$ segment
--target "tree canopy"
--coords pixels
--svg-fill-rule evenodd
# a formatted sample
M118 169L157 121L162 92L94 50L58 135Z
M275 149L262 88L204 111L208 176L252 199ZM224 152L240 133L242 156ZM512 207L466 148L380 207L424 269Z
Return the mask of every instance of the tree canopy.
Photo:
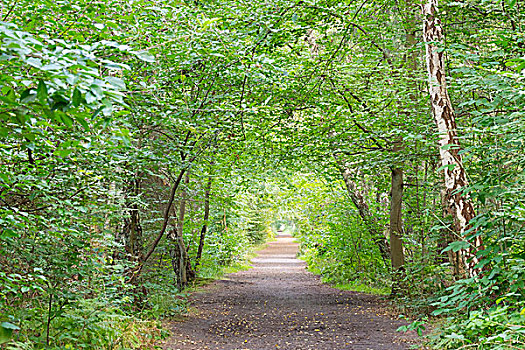
M156 320L183 312L187 287L243 263L249 251L285 226L301 241L301 253L312 271L321 274L326 282L389 295L416 320L407 328L421 331L425 320L444 319L429 344L437 348L516 349L525 344L525 141L525 8L516 0L414 1L271 0L267 1L77 0L4 1L0 6L0 344L11 349L48 348L134 349L152 345L162 332Z

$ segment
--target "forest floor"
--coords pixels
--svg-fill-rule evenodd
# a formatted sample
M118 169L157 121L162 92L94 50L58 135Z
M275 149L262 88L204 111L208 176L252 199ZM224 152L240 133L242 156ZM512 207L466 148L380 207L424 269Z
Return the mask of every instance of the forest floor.
M404 323L393 316L386 304L380 297L354 292L337 290L320 282L320 278L307 271L304 263L296 258L298 245L290 235L279 235L276 240L267 244L252 261L253 268L229 275L207 286L190 297L191 307L189 314L180 322L171 322L167 324L172 336L161 345L166 350L201 350L205 349L248 350L285 349L290 350L383 349L393 350L410 348L418 342L414 334L395 332Z

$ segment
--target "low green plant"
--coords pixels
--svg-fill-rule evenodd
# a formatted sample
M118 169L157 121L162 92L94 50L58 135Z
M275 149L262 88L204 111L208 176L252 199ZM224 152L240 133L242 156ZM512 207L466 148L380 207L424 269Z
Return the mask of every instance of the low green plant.
M446 325L439 329L439 333L431 335L431 342L434 347L440 349L457 349L462 348L466 349L493 350L521 349L525 347L525 302L518 305L497 305L487 310L478 310L470 312L463 317L452 316L446 319Z
M397 331L402 332L412 331L416 331L419 336L422 336L424 331L426 330L428 319L427 317L423 317L423 318L413 321L407 325L400 326L397 330ZM408 321L408 318L404 315L399 315L398 317L407 321Z
M20 327L22 332L17 336L18 340L5 345L6 349L20 350L25 349L95 349L108 350L119 349L124 350L151 349L157 340L163 335L159 322L155 320L141 319L140 316L126 315L118 308L102 300L84 299L73 305L69 305L63 308L60 317L54 317L51 321L50 333L34 331L42 328L37 319L25 321Z

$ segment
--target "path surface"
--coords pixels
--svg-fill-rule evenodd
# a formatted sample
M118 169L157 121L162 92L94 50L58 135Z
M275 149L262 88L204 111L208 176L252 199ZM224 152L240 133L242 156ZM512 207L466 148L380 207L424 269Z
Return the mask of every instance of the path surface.
M183 322L174 322L169 325L172 335L164 345L164 349L197 350L208 349L245 350L285 349L289 350L384 349L393 350L409 348L415 337L395 332L402 323L387 316L381 301L376 297L358 293L337 290L322 284L318 277L305 270L305 263L296 258L298 247L291 236L282 235L268 245L252 261L253 269L228 275L226 279L218 281L207 287L205 291L193 295L191 299L193 310Z

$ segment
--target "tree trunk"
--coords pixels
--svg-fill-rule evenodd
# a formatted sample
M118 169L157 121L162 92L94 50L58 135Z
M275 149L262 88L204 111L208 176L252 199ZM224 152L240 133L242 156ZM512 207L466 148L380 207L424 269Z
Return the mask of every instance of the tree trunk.
M142 258L140 263L138 267L130 273L130 278L129 283L134 283L141 273L146 263L152 255L160 241L164 235L167 229L170 219L170 214L177 190L184 175L187 169L188 168L182 168L175 182L172 186L169 197L168 203L164 211L164 216L162 225L161 229L146 255Z
M391 261L394 274L401 274L404 263L404 256L402 238L403 227L402 218L402 208L403 186L403 170L399 168L393 168L391 171L391 194L390 217L390 235Z
M404 266L405 262L403 242L403 222L402 218L403 210L404 176L404 162L395 161L395 164L391 168L390 214L389 219L390 247L390 253L393 283L392 290L393 295L398 294L402 287L402 282L404 275ZM408 77L416 82L417 60L417 52L414 50L416 46L415 27L415 19L413 15L412 5L411 1L406 1L404 10L406 17L406 26L405 49L407 49L405 56L405 68L407 68ZM409 118L411 113L410 110L415 110L413 103L417 103L417 84L408 83L410 101L404 101L398 110ZM400 153L404 148L403 140L401 137L394 142L392 149L394 153Z
M370 211L368 205L365 200L364 194L358 189L358 185L351 179L351 171L345 166L340 163L336 155L334 157L338 164L339 169L343 177L347 191L353 203L358 210L360 216L374 242L378 247L382 257L385 263L389 260L390 256L389 251L388 242L382 232L382 230L379 224Z
M187 260L186 246L185 248L183 237L179 236L176 229L173 229L170 233L170 239L172 240L170 252L170 256L172 261L172 267L175 275L176 283L178 290L181 291L187 286L188 282L187 270L186 265Z
M450 263L454 276L458 277L465 274L465 266L461 262L461 253L450 250L443 252L444 249L448 247L448 245L454 241L453 225L447 223L452 222L452 217L448 207L447 195L444 188L440 190L440 195L443 221L447 224L447 227L440 228L440 236L437 243L438 253L442 253L438 257L437 261L440 263Z
M197 271L198 265L199 267L205 240L206 232L207 232L209 216L210 206L210 196L212 184L212 177L211 174L208 178L208 180L205 192L204 207L204 221L203 225L201 229L198 249L197 254L195 260L195 268Z
M124 216L122 229L119 235L118 240L122 241L127 255L132 261L141 261L143 257L143 244L142 229L139 210L139 206L127 197L126 202L126 211L129 216ZM140 193L140 181L137 177L133 177L130 181L127 190L128 196L138 196Z
M462 192L462 189L468 186L467 178L460 154L460 147L457 135L455 116L447 89L443 53L438 47L436 43L443 43L443 34L440 20L437 15L438 5L438 0L429 0L423 6L423 12L424 22L423 33L426 49L426 59L429 82L429 90L434 120L440 135L439 143L441 163L444 170L444 175L448 210L453 215L457 234L463 239L466 230L470 228L469 222L475 215L473 204L468 194ZM469 248L460 250L463 262L470 276L477 275L480 271L474 267L478 262L476 251L482 247L481 237L477 236L470 244Z
M177 286L179 290L184 289L194 274L189 261L186 247L185 247L183 235L184 221L186 211L187 193L187 185L189 184L189 173L187 170L184 182L186 186L181 192L181 197L179 207L179 214L177 220L176 229L172 230L170 237L172 241L171 253L172 265L177 281Z

